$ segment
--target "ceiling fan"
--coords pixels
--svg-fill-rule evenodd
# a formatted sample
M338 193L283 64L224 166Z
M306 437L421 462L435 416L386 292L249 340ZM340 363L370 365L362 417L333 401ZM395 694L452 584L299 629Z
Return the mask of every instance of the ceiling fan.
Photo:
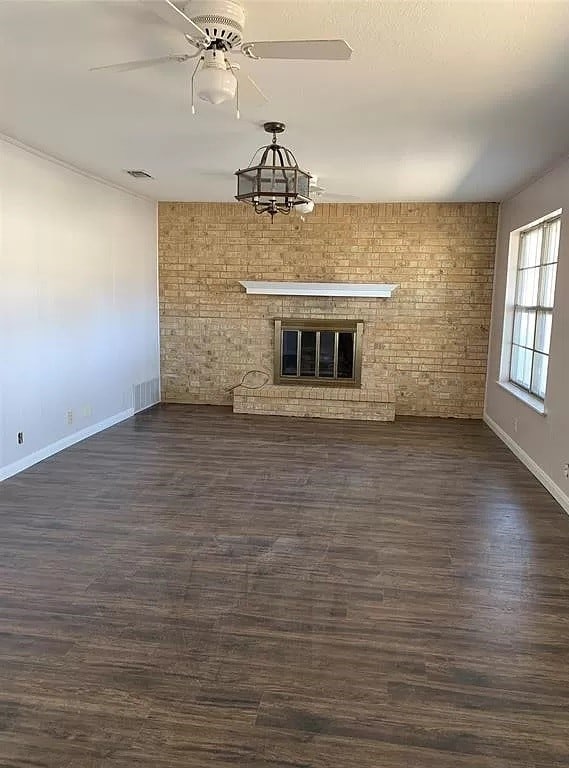
M311 174L310 183L310 202L296 206L295 212L300 215L302 221L305 221L305 217L314 211L315 204L322 202L343 202L350 203L357 202L360 198L354 195L338 193L332 193L328 192L327 188L323 186L319 183L319 178L316 174Z
M349 60L352 53L350 46L343 39L319 40L293 40L244 42L245 10L238 0L190 0L180 7L169 0L137 0L184 35L185 40L194 50L189 53L171 54L155 58L96 67L91 70L106 70L122 72L160 65L170 62L184 63L192 59L198 59L191 78L192 113L195 114L194 94L197 90L199 98L216 105L235 98L237 118L239 116L239 88L252 103L263 103L268 100L250 76L243 77L240 72L240 65L229 58L237 53L251 60L273 59L294 60Z

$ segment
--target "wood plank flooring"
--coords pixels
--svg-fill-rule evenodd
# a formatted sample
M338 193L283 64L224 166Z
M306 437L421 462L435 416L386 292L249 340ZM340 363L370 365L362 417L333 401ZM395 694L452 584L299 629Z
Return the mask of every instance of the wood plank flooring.
M0 485L0 767L5 768L211 768L566 768L569 764L569 518L529 473L481 422L402 418L390 425L234 415L224 407L160 406L88 440Z

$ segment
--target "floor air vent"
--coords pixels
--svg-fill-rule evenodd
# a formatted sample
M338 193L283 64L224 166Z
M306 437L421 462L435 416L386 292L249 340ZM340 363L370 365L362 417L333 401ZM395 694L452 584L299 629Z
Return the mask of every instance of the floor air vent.
M160 394L159 379L155 378L150 380L133 385L133 400L135 413L145 409L159 402L160 400Z

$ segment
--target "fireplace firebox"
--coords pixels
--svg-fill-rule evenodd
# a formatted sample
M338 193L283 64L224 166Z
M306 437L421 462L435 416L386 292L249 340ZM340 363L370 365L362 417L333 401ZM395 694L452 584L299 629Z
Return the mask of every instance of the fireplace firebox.
M299 384L321 386L336 386L359 387L361 380L361 351L363 331L363 322L352 320L321 320L277 319L275 323L275 333L274 380L275 384Z

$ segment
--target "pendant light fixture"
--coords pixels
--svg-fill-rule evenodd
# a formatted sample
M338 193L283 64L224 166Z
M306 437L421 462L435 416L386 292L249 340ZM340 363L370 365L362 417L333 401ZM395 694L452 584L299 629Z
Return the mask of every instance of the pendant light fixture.
M192 78L192 108L195 113L193 94L194 94L194 80L199 70L197 86L195 88L200 99L216 105L235 98L237 87L237 80L232 68L228 62L223 51L213 49L204 52Z
M293 153L285 147L277 143L277 135L285 130L285 124L281 122L268 122L264 124L264 131L274 134L271 144L261 147L254 155L248 168L236 171L238 182L236 199L254 206L256 214L269 213L272 220L276 213L289 214L294 207L311 203L310 196L310 174L300 169Z

